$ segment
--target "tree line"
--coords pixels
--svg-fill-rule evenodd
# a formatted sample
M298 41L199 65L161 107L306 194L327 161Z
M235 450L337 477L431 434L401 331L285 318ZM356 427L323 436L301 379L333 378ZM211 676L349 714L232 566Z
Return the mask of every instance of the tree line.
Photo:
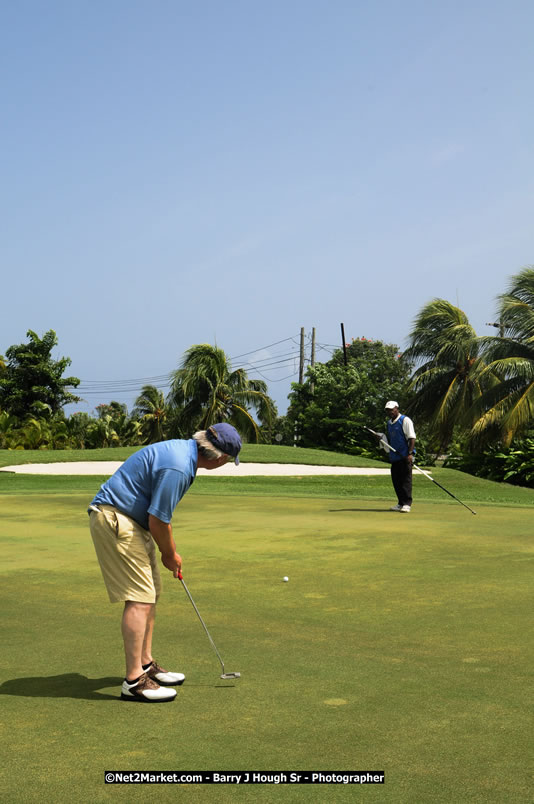
M446 455L446 465L496 480L505 480L526 485L534 485L534 267L529 266L510 278L508 289L497 298L498 335L478 336L463 311L446 300L437 298L425 305L414 319L407 350L402 354L395 353L396 347L362 339L347 346L348 363L345 367L343 351L338 349L329 363L309 369L306 382L293 388L288 416L293 422L303 446L324 446L335 443L342 451L365 452L364 423L373 422L376 430L382 416L385 398L399 400L403 411L415 418L419 459L430 463L441 455Z
M88 448L144 445L169 438L185 438L213 423L227 421L233 424L247 441L262 441L262 429L276 418L276 406L268 395L266 382L249 378L243 369L233 370L223 349L205 344L192 346L186 353L180 367L171 374L171 390L167 397L156 386L144 385L130 414L125 404L115 401L97 406L94 416L80 411L66 417L64 405L82 401L74 392L81 381L75 377L62 377L71 362L70 358L53 359L51 353L58 342L56 333L51 329L42 338L29 329L27 343L8 347L5 358L0 355L0 449Z
M218 421L228 421L237 427L246 441L288 444L379 456L365 434L364 425L376 428L382 422L385 399L398 399L403 410L415 419L418 434L419 460L447 454L449 464L490 477L531 484L534 478L532 415L534 410L534 266L530 266L511 277L507 291L498 297L498 334L478 337L462 309L439 297L426 304L416 316L404 353L396 345L360 338L335 351L330 360L308 368L304 383L293 383L286 415L279 417L265 382L250 378L243 369L234 370L224 350L206 343L189 347L179 367L171 375L171 388L167 397L155 386L145 385L131 410L115 400L97 407L94 415L80 412L65 416L64 405L81 401L75 392L80 380L63 376L71 361L66 357L54 361L50 354L59 341L52 329L41 338L30 329L27 343L9 347L0 359L0 449L86 448L141 445L168 438L183 438Z

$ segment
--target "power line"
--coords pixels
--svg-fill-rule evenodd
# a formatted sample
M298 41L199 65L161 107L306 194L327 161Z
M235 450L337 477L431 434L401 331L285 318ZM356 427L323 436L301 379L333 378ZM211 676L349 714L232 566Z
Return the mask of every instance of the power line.
M81 381L80 385L90 387L94 386L99 387L103 387L119 385L136 385L153 384L162 381L168 381L170 374L165 375L161 375L157 377L153 377L125 380L104 380L100 381L96 380L93 381L89 380Z
M236 360L247 355L256 353L288 341L293 341L293 338L298 336L292 336L287 338L257 349L235 356L229 360Z
M131 394L135 392L140 392L145 385L155 385L161 388L170 388L172 384L172 371L167 374L120 380L98 380L94 379L82 380L74 390L78 393L88 396L105 395L118 395ZM250 360L236 368L245 368L251 372L256 372L269 382L280 382L297 374L296 370L285 377L279 378L266 377L262 371L273 371L285 367L297 358L296 352L286 352L261 358L257 362ZM288 342L298 345L296 341L297 336L291 336L230 358L231 362L247 356L256 354Z
M294 354L275 356L281 358L277 360L273 360L272 358L266 358L263 360L258 361L258 363L245 363L241 366L237 367L238 368L258 369L262 368L264 369L283 364L288 363L297 358L297 355L293 353Z

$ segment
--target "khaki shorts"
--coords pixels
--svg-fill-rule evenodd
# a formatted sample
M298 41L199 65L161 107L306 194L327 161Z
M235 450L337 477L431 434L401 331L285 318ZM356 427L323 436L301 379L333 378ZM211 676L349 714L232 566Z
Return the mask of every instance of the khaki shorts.
M99 511L90 510L90 529L97 556L108 593L111 602L133 601L144 603L156 603L162 589L155 545L150 533L129 517L108 505L98 505Z

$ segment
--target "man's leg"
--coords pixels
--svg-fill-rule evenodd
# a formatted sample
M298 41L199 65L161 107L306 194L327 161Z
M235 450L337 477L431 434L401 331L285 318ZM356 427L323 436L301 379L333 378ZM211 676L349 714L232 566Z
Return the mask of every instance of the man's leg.
M402 488L403 505L412 506L412 477L413 473L412 468L412 464L407 460L402 460L403 465Z
M402 482L399 471L400 469L400 461L395 461L391 463L391 476L392 482L398 501L398 505L403 505L402 498Z
M142 650L142 665L145 666L153 661L152 650L152 642L156 612L156 606L154 603L148 616L145 631Z
M143 664L149 663L152 658L150 654L147 658L146 652L150 653L151 649L155 615L155 604L140 603L126 600L122 620L122 627L126 664L126 679L134 680L144 673Z
M122 629L126 661L126 680L133 681L145 673L156 682L165 686L181 685L185 679L185 674L168 671L152 660L152 640L155 621L156 604L147 604L131 601L127 601L123 612Z
M391 468L392 478L394 487L397 494L398 500L400 506L411 506L412 502L412 464L404 458L391 464Z

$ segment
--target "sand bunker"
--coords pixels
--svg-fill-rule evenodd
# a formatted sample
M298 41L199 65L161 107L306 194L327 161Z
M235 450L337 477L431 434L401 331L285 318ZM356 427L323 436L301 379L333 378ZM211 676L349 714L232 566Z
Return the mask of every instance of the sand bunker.
M277 464L241 463L237 467L231 462L215 470L211 471L203 469L198 470L198 476L229 476L233 477L254 476L292 476L325 475L389 475L389 468L364 468L325 466L317 466L297 464ZM0 471L27 474L79 475L111 475L121 466L122 462L107 461L103 462L66 462L39 464L26 464L4 467Z

